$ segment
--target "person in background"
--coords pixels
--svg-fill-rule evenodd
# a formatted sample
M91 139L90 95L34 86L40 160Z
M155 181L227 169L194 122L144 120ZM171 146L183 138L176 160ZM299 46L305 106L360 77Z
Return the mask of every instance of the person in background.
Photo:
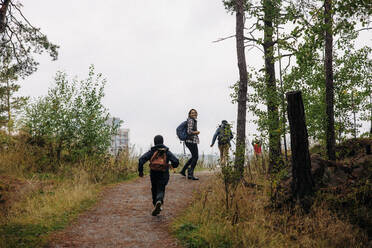
M229 148L232 147L230 143L233 138L233 136L230 125L226 120L223 120L217 129L213 137L211 146L212 148L214 144L217 138L218 138L218 146L220 153L220 161L222 165L226 165L226 163L228 159Z
M169 180L169 162L171 162L172 167L175 168L179 166L179 161L170 151L168 147L163 144L163 137L160 135L156 135L154 138L154 146L147 152L140 157L138 167L139 176L143 178L143 165L148 161L150 161L150 177L151 181L152 201L154 208L151 215L155 216L158 215L162 209L161 207L164 202L165 188Z
M256 138L257 139L252 140L252 145L254 150L255 158L257 159L261 156L262 152L262 147L261 149L262 143L262 142Z
M191 157L186 163L180 172L181 175L186 176L185 172L186 172L187 169L187 178L193 180L199 180L199 178L195 177L194 174L194 170L198 160L198 149L199 139L198 135L201 133L197 130L197 118L198 114L196 110L195 109L191 109L188 114L187 125L187 131L188 137L185 141L185 143L186 147L190 150L191 156Z

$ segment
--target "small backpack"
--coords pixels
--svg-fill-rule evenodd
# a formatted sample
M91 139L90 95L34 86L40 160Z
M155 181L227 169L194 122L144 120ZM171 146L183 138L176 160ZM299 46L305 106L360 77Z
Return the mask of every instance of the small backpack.
M155 151L150 160L150 169L154 171L165 171L169 168L169 164L167 163L166 150L167 149L160 149Z
M176 133L178 137L181 141L185 141L188 137L187 128L187 121L182 122L178 127L177 126Z
M219 145L220 144L228 144L230 141L232 135L232 131L231 130L230 125L222 125L224 126L220 126L220 130L218 136Z

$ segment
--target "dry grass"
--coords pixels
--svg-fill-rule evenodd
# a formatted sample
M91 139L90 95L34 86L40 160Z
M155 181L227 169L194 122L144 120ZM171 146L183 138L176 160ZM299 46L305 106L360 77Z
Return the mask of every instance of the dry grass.
M22 187L26 187L27 183L32 190L13 201L4 214L0 217L0 247L42 247L48 240L48 235L52 232L63 228L81 212L90 207L95 201L101 188L100 186L91 182L87 173L81 170L76 170L74 178L66 180L47 180L29 179L22 182ZM10 193L16 196L19 192L15 191Z
M47 152L42 149L36 146L32 146L17 142L6 148L0 149L0 173L9 175L24 176L31 173L37 172L43 164L43 158Z
M46 244L51 233L64 227L69 223L80 213L93 205L104 185L122 181L130 178L137 174L137 157L132 151L124 152L117 157L108 156L98 162L90 158L83 159L78 163L72 163L68 161L62 161L57 164L51 164L47 151L40 147L22 142L15 142L0 151L0 190L0 247L42 247Z
M94 200L97 195L97 186L89 181L89 175L84 171L76 171L75 177L74 179L46 184L43 186L39 186L38 189L28 196L22 201L18 202L13 205L8 213L7 221L15 223L22 223L26 224L45 223L45 221L50 220L55 216L61 213L67 212L76 207L80 203L87 200ZM36 180L34 183L39 184Z
M132 148L127 151L123 151L119 156L115 157L109 155L103 158L89 157L82 157L79 162L72 162L62 160L58 162L48 157L48 152L45 148L28 144L21 140L10 145L6 149L0 150L0 175L3 174L15 176L23 178L31 178L45 174L49 174L55 177L72 179L74 177L76 169L86 171L91 181L97 183L110 183L120 181L132 176L133 173L137 172L137 166L138 162L137 157Z
M207 191L197 195L193 204L184 214L174 222L173 227L174 232L184 243L186 247L294 247L367 247L368 237L364 231L340 219L325 206L321 199L316 202L309 214L303 214L298 210L283 209L280 211L270 208L270 184L255 173L260 169L252 167L253 178L257 184L261 185L260 189L248 187L240 184L235 193L234 199L230 209L226 210L224 186L221 177L216 176L210 183ZM246 181L251 181L250 177L246 177Z

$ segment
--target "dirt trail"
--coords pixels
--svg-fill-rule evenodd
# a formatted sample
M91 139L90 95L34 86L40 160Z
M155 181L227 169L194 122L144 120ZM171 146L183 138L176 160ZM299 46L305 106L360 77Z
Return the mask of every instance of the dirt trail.
M171 173L169 184L167 185L164 205L163 210L158 217L151 216L152 206L150 183L149 177L139 178L129 182L125 182L118 185L105 191L102 198L95 207L83 214L69 227L55 236L53 242L48 246L57 248L64 247L138 247L142 248L147 247L180 247L178 241L169 234L169 225L176 215L189 204L192 199L192 193L202 187L207 181L211 174L210 172L199 172L200 181L195 181L187 180L180 175Z

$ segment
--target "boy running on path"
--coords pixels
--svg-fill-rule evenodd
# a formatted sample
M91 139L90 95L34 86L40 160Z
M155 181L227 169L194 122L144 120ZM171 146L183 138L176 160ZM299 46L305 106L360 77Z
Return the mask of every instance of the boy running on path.
M154 146L147 152L140 157L138 166L139 176L143 178L143 165L148 161L150 161L150 173L151 185L152 197L154 208L151 215L155 216L158 215L162 209L161 208L164 198L165 192L165 188L169 180L169 160L174 168L178 167L180 161L168 150L170 149L163 144L163 137L160 135L156 135L154 138Z

